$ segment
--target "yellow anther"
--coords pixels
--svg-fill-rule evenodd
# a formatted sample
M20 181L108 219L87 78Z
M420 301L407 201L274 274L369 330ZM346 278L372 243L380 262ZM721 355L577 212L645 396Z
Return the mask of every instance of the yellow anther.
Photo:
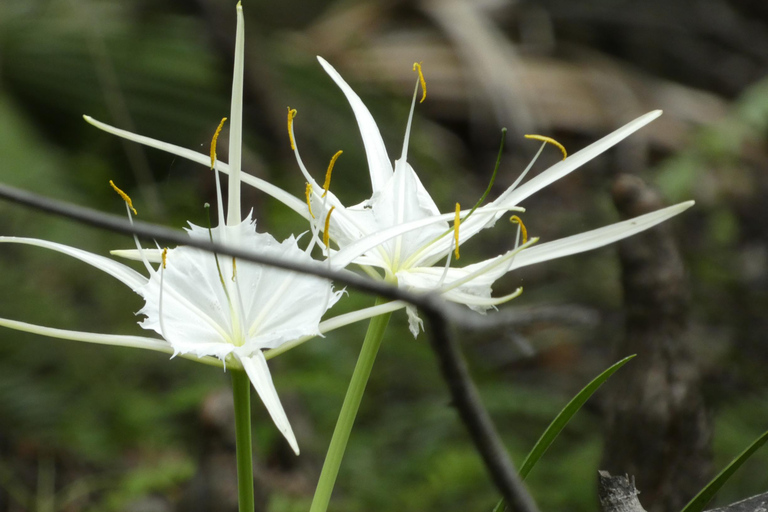
M216 157L216 150L217 140L223 127L223 126L227 119L226 117L222 118L222 119L215 132L212 139L210 151L211 163L211 170L213 170L215 165Z
M538 140L544 142L549 143L559 148L563 155L563 160L567 159L567 152L563 145L558 142L552 138L540 135L530 134L526 134L524 138Z
M455 252L455 257L457 260L460 258L459 247L459 238L460 216L460 204L456 202L454 225Z
M510 222L514 223L519 225L521 231L523 244L527 243L528 237L527 230L521 218L516 215L510 216Z
M323 187L324 193L323 191L322 197L325 197L330 186L332 171L336 161L343 152L342 150L339 150L332 158L330 162L326 173L325 180Z
M315 217L312 211L311 204L312 187L310 183L307 182L306 185L305 194L309 212L312 218L314 219Z
M326 217L325 222L323 238L323 242L326 248L329 248L329 231L330 221L331 215L335 208L333 205L329 211Z
M137 211L133 206L131 198L123 191L115 185L111 179L109 183L112 187L118 194L127 204L134 214L134 215L138 215Z
M168 250L167 247L163 249L162 254L162 268L165 269L167 265L167 254Z
M293 130L292 126L293 124L293 120L297 113L297 109L292 109L288 106L287 126L289 137L291 147L292 151L296 149L294 140L293 135Z
M423 93L420 102L421 104L426 98L427 93L426 90L426 83L423 74L421 64L417 62L413 64L413 71L418 71L419 79Z
M235 281L237 271L236 262L236 258L233 257L232 260L232 264L233 268L232 272L232 281Z

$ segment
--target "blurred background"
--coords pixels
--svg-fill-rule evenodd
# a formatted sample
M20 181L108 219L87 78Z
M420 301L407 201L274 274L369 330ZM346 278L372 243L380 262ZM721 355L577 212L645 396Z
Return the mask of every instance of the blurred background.
M524 202L527 231L545 241L592 229L651 208L693 198L698 204L662 229L629 243L516 271L495 286L497 296L524 284L526 293L503 308L515 311L520 320L504 331L460 334L473 374L517 464L563 405L594 376L626 354L640 353L587 404L527 479L542 510L595 511L597 468L636 475L646 509L673 512L768 426L768 92L768 3L756 0L535 1L487 0L245 2L246 30L244 169L301 196L305 186L289 148L285 127L286 105L299 110L294 126L310 171L321 177L331 156L342 148L332 187L347 205L371 194L365 155L351 108L314 58L319 53L333 64L361 96L377 121L392 158L400 149L414 84L413 61L422 61L429 95L417 108L408 158L443 212L478 200L490 179L503 125L510 130L493 197L514 181L539 147L525 132L554 136L572 153L649 110L663 109L665 115L630 139ZM2 182L120 215L125 207L107 184L111 178L131 195L142 219L178 227L205 223L204 203L213 201L214 182L205 167L117 139L84 123L82 115L205 153L219 120L228 115L235 22L234 2L219 0L1 0L0 5L0 178ZM229 377L219 370L159 354L51 340L3 329L0 333L0 511L175 511L234 510L235 488ZM334 510L490 511L498 497L448 398L424 334L414 341L403 313L394 314L352 436L332 505ZM253 402L260 511L306 511L366 326L354 325L302 346L271 362L274 379L303 451L295 458L257 400ZM21 245L0 249L0 316L62 328L109 333L142 334L135 315L143 301L110 277L64 256ZM1 234L44 238L100 253L131 246L133 241L0 202ZM286 207L251 189L244 189L244 204L254 209L260 228L281 238L307 227ZM755 455L718 495L719 504L768 491L767 451ZM514 226L500 226L462 248L462 263L499 253L513 245ZM371 305L374 299L352 292L333 313ZM560 159L560 152L549 146L532 170L535 174ZM227 158L223 133L218 153Z

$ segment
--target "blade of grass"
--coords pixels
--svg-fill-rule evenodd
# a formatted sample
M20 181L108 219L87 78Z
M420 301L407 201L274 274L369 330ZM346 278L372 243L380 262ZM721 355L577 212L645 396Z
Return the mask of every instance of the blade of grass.
M567 404L550 424L529 453L523 463L519 471L520 477L524 480L538 461L544 454L572 418L609 377L636 355L631 355L619 361L608 368L595 378L586 386ZM506 502L502 498L494 508L492 512L504 512L506 508Z
M760 436L727 466L711 481L685 506L681 512L701 512L722 486L739 468L744 462L768 440L768 430Z
M525 479L538 461L544 454L564 428L585 403L609 377L630 360L636 356L634 354L619 361L604 371L594 379L577 394L562 410L550 424L532 449L524 461L519 471L521 478Z

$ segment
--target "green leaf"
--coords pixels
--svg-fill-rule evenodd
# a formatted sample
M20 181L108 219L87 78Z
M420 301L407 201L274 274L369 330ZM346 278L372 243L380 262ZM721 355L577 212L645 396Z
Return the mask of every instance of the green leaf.
M681 512L701 512L726 481L733 475L744 462L768 440L768 430L759 437L748 447L727 466L711 481L685 506Z
M609 377L630 360L636 356L634 354L619 361L604 371L580 391L563 409L551 423L539 439L524 461L519 471L520 477L524 480L538 461L544 454L560 433L573 417L585 403Z
M539 460L576 413L610 376L636 355L631 355L619 361L604 371L580 391L561 411L551 423L539 439L524 461L519 471L520 477L524 480ZM503 497L494 508L493 512L504 512L507 507Z

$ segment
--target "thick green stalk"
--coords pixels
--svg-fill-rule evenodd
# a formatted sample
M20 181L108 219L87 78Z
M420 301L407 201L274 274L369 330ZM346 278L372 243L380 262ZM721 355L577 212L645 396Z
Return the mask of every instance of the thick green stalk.
M238 494L239 512L254 512L255 505L254 500L254 489L252 447L251 422L250 395L251 383L245 371L236 369L231 369L235 413L236 435L236 450L238 485Z
M319 480L311 506L310 512L323 512L327 510L341 463L349 438L373 365L390 318L391 312L371 319L342 407L321 472ZM388 301L378 298L377 305Z

